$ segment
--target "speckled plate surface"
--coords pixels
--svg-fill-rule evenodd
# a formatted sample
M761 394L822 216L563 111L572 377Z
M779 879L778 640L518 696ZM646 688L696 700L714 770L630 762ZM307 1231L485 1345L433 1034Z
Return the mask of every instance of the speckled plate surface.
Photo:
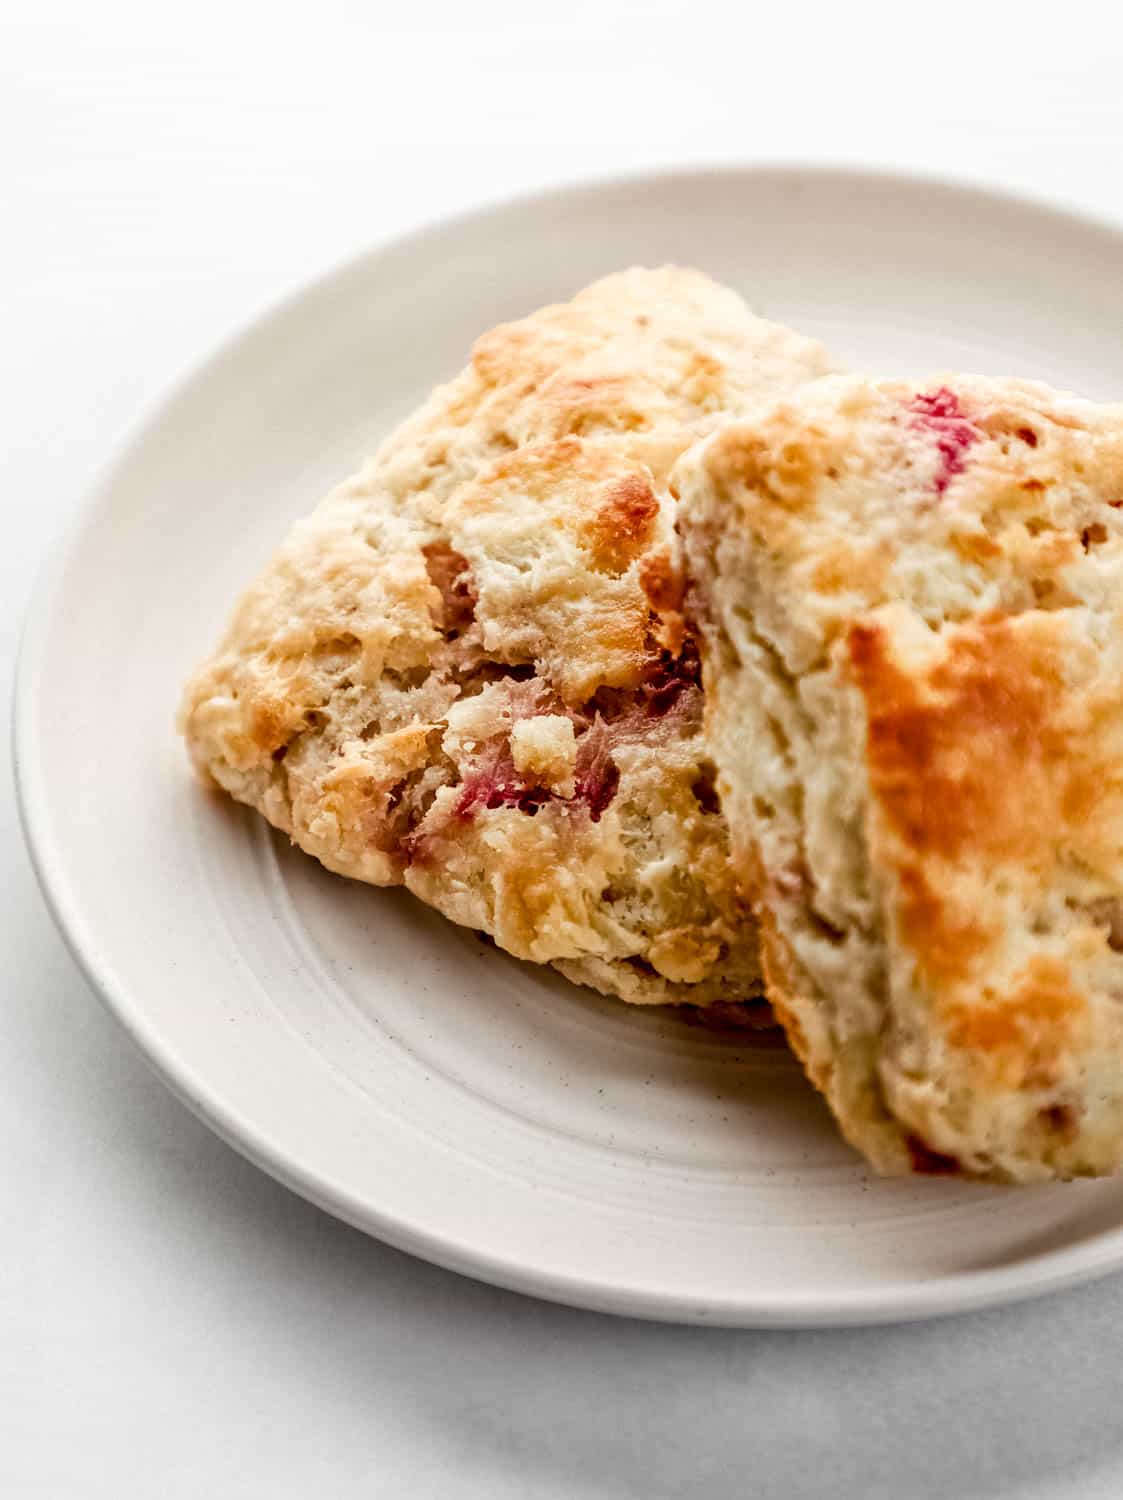
M844 1145L783 1047L768 1039L729 1038L654 1012L632 1011L502 955L396 892L378 892L331 877L245 813L197 791L171 724L182 678L212 640L229 605L287 528L438 380L456 371L477 333L629 263L693 262L741 290L757 310L820 337L855 367L900 374L955 368L1038 377L1097 398L1122 395L1123 237L1114 229L1000 194L875 174L748 168L670 175L566 190L489 209L371 253L285 303L216 355L151 417L98 487L43 587L26 638L16 705L16 747L25 827L51 907L92 982L168 1083L230 1142L294 1189L365 1230L449 1267L537 1295L608 1311L688 1321L756 1325L868 1322L943 1313L1041 1291L1123 1264L1123 1181L1015 1190L932 1181L877 1182Z

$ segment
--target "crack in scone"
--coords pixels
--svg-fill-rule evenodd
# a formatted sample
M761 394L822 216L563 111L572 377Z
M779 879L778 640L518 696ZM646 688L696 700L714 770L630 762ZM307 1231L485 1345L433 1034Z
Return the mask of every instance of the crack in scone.
M625 272L477 341L469 369L441 389L302 524L238 606L221 647L187 688L181 720L194 761L207 778L258 810L332 870L376 884L403 884L455 921L485 932L516 956L555 964L572 978L636 1002L752 1002L761 990L755 928L733 878L703 725L696 653L683 625L668 468L721 418L827 371L820 346L750 315L739 298L695 272L669 269Z
M849 1137L881 1171L957 1173L1019 1182L1112 1171L1123 1158L1123 407L1100 407L1023 382L956 377L924 386L832 376L723 430L683 458L674 476L703 652L708 726L738 874L757 906L769 994L794 1046Z

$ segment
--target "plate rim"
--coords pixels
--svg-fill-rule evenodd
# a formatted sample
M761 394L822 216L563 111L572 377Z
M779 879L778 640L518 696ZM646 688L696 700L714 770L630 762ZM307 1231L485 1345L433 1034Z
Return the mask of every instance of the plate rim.
M147 404L114 444L78 502L49 533L21 633L13 682L11 743L16 802L29 859L54 924L88 984L149 1066L191 1112L233 1148L274 1179L333 1216L403 1252L492 1285L572 1307L657 1321L726 1327L799 1328L876 1325L941 1317L1023 1300L1094 1279L1123 1267L1123 1225L1064 1248L1039 1252L1011 1266L949 1273L894 1288L851 1289L833 1294L791 1292L782 1299L716 1296L703 1301L667 1290L616 1284L576 1273L543 1270L455 1239L354 1198L315 1172L287 1160L237 1108L211 1091L146 1022L143 1008L100 950L51 829L38 736L41 666L68 567L77 559L87 530L111 500L117 475L171 410L210 378L212 370L244 347L260 328L378 262L438 233L513 211L623 191L726 178L732 183L753 177L853 181L888 189L923 190L1039 214L1114 239L1123 255L1123 220L1068 204L1064 199L940 173L834 161L747 161L688 164L570 179L540 189L497 196L453 214L434 216L405 232L385 237L262 304L225 334L206 356L189 364Z

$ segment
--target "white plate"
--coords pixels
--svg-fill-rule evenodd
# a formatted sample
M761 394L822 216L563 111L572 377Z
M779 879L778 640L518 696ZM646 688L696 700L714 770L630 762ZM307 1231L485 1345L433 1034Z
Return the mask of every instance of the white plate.
M575 189L492 208L372 253L286 302L213 358L164 405L130 444L85 510L41 597L26 638L17 703L17 750L25 823L47 897L85 971L167 1082L222 1135L267 1170L331 1212L403 1248L484 1279L573 1304L643 1316L744 1325L862 1322L936 1314L1051 1288L1123 1264L1123 1181L1021 1190L870 1179L780 1046L735 1044L683 1023L602 1000L486 947L397 892L378 892L333 878L268 833L257 819L200 793L171 726L181 679L212 641L231 601L287 528L438 380L457 370L477 333L632 262L694 262L742 290L759 311L821 337L854 365L893 374L951 367L1034 376L1102 398L1123 394L1123 237L1116 230L1001 195L876 175L791 168L679 174Z

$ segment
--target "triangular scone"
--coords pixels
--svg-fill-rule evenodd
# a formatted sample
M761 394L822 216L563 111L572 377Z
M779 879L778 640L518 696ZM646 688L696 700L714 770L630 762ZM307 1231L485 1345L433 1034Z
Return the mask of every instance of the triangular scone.
M670 563L673 522L665 475L686 446L720 419L827 370L820 346L751 315L738 297L695 271L668 269L625 271L479 340L467 371L441 389L301 525L238 606L220 649L188 685L181 722L197 767L237 799L254 807L332 870L377 884L403 883L455 921L483 930L516 956L553 963L578 981L638 1002L738 1002L760 994L756 931L735 891L704 743L696 655L681 626L679 583Z
M951 377L920 385L833 376L700 444L676 469L694 616L702 632L708 726L737 865L757 904L770 995L794 1045L848 1137L882 1172L945 1171L1021 1181L1111 1172L1123 1155L1123 407L1100 407L1023 382Z

